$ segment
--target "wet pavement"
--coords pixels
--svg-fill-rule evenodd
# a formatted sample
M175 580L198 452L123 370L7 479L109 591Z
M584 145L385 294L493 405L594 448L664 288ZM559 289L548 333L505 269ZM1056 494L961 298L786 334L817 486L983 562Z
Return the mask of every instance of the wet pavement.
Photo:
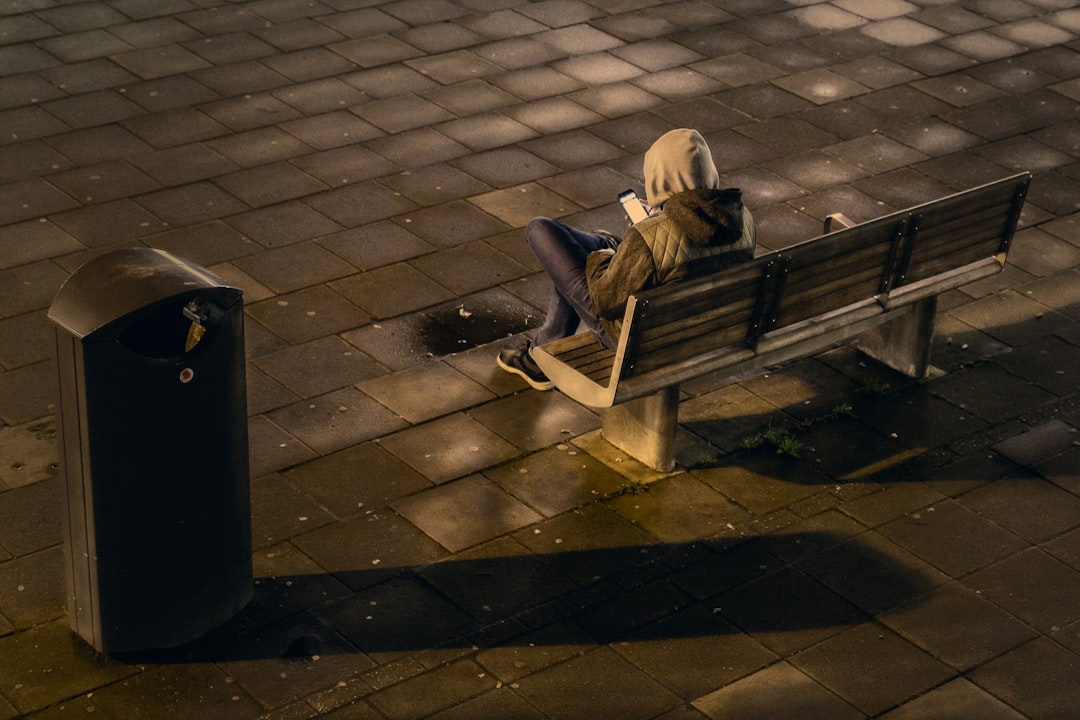
M1080 12L1071 0L736 0L730 1L296 0L0 0L0 718L312 718L739 718L1076 718L1080 701ZM641 154L661 132L695 126L708 138L726 185L743 187L765 251L813 236L831 211L861 221L1027 169L1035 177L1005 271L940 298L932 381L910 382L843 346L755 377L711 377L683 385L678 471L659 476L605 445L596 413L556 393L535 393L493 364L504 337L536 327L549 290L520 233L530 216L546 213L587 228L620 228L617 192L641 185ZM110 249L140 245L167 250L206 267L244 290L255 600L234 619L186 648L102 656L71 631L66 611L52 326L45 315L60 284L87 260Z

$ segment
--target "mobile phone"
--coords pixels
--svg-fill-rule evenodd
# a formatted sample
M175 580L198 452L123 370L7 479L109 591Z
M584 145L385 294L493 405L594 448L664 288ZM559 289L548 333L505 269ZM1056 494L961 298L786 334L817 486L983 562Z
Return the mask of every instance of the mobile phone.
M648 217L648 213L644 206L639 199L635 191L631 189L619 193L618 198L627 216L633 224L640 222Z

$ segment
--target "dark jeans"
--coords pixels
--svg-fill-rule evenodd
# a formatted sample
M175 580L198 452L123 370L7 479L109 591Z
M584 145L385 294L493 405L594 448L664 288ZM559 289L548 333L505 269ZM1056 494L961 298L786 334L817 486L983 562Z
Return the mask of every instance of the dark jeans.
M585 275L586 257L591 252L605 248L615 249L620 241L607 235L583 232L551 218L539 217L530 221L525 230L526 241L552 281L553 289L545 321L536 334L534 342L538 345L574 334L582 321L609 348L613 343L603 328L592 302Z

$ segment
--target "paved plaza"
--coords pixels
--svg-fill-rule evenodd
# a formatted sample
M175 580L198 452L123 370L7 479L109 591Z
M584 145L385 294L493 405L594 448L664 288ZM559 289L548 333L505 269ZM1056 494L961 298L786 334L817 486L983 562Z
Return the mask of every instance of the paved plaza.
M442 720L1077 719L1080 708L1080 10L1069 0L0 0L0 718ZM742 187L764 253L818 235L829 212L864 221L1026 170L1034 179L1004 271L939 298L932 380L910 381L843 345L754 377L709 377L682 385L677 470L660 475L618 452L600 436L599 414L555 392L538 393L494 365L498 350L538 326L551 288L521 237L525 223L543 213L591 230L624 228L616 193L642 184L642 154L657 136L674 127L696 127L709 141L725 186ZM209 269L243 291L255 599L234 618L183 648L102 655L71 631L67 614L53 326L46 314L63 281L107 249L161 248ZM778 449L767 441L782 429L792 441Z

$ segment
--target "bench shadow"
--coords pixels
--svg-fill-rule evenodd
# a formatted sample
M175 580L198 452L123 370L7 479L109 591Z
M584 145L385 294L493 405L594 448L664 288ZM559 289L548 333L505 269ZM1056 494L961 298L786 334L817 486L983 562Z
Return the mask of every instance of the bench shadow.
M1052 416L1071 391L1059 369L1075 366L1068 350L1080 361L1080 350L1056 335L1071 332L1075 338L1080 321L1080 302L1074 302L1022 322L997 326L989 332L953 323L934 338L933 363L937 373L927 380L908 377L863 354L852 344L839 345L830 351L770 369L769 373L803 392L797 400L761 413L725 412L723 417L707 417L707 412L684 413L679 425L718 451L715 455L682 453L679 459L690 470L762 461L765 456L776 455L788 463L776 472L787 481L809 484L918 480L960 458L948 449L950 445L989 432L1000 420L988 399L1002 392L991 372L985 380L963 378L963 373L991 363L1005 377L1015 375L1018 386L1031 385L1030 400L1018 396L1013 401L1030 415ZM708 408L707 392L683 402L686 408L702 402ZM1045 363L1058 363L1057 375Z
M253 602L228 623L185 647L113 655L115 659L132 664L227 662L267 659L297 660L356 653L383 657L435 650L466 652L496 647L530 647L565 643L567 627L584 647L620 640L671 640L749 633L771 645L783 645L787 636L823 637L868 620L890 608L917 600L941 581L905 557L883 551L882 546L829 532L806 532L679 544L639 545L548 554L443 561L425 566L258 578Z

